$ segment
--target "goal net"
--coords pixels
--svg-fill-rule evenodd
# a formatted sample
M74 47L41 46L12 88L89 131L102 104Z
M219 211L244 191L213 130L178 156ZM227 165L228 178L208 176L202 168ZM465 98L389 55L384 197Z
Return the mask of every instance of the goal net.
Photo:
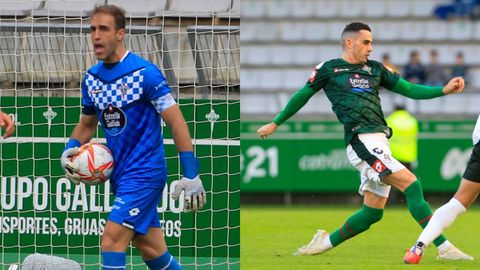
M83 269L100 269L100 238L113 201L109 184L98 186L73 185L65 178L60 165L60 157L65 144L81 114L80 83L87 69L97 62L90 42L88 13L95 5L107 1L28 1L0 0L0 108L14 119L17 126L15 136L0 142L0 269L16 269L28 255L36 253L58 256L78 262ZM180 176L179 163L169 128L164 128L165 146L169 174L162 200L158 207L168 247L185 269L239 269L240 244L239 143L240 106L239 97L240 46L239 41L239 0L164 1L136 1L110 0L107 4L117 4L127 10L126 48L160 66L170 85L190 128L196 153L201 165L201 177L207 191L208 205L196 214L182 213L183 203L171 200L169 195ZM147 269L137 251L133 247L128 248L127 269ZM105 142L101 128L99 128L93 141Z

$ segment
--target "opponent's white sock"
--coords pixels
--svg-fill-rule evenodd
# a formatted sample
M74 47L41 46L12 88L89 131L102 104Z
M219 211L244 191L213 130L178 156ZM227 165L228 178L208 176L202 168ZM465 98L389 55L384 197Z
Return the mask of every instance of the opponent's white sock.
M455 220L458 216L466 211L466 209L457 199L453 198L450 201L439 208L435 211L427 226L426 226L421 234L418 239L416 243L421 242L428 246L432 243L434 239L441 235L445 229L449 227ZM449 243L450 242L446 241L438 247L440 251L443 248L448 248Z

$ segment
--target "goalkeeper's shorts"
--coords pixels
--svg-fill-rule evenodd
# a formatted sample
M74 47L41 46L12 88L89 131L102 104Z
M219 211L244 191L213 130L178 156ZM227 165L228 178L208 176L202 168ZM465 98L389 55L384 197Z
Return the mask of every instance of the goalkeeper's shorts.
M382 197L388 197L391 186L380 181L380 178L387 175L398 171L406 167L393 157L390 150L388 140L384 133L368 133L366 134L359 134L352 139L346 150L347 152L347 156L351 164L359 170L361 175L361 184L359 188L359 192L362 196L366 190Z
M135 191L131 191L125 192L117 191L113 206L108 218L111 221L124 226L133 230L139 234L147 234L149 227L160 227L159 218L157 208L162 197L163 190L159 188L142 188Z
M467 166L463 175L463 178L474 182L480 183L480 142L474 146L474 147L469 160L467 164Z

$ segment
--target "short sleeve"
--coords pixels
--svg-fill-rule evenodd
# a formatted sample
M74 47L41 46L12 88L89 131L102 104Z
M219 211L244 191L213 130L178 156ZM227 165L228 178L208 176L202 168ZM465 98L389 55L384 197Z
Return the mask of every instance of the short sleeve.
M399 74L395 72L390 68L381 63L377 63L380 67L381 76L381 80L380 85L390 90L394 88L394 87L397 83L399 79Z
M324 65L325 62L322 62L314 68L306 84L309 87L316 91L318 91L324 87L328 78L326 68Z
M144 73L144 83L143 87L145 98L150 101L158 99L158 98L167 94L171 92L171 90L164 76L157 66L151 64L146 66Z
M90 97L88 93L88 88L86 82L86 77L87 77L86 75L82 82L81 86L82 90L82 113L86 115L92 115L96 113L95 110L95 108L93 102Z

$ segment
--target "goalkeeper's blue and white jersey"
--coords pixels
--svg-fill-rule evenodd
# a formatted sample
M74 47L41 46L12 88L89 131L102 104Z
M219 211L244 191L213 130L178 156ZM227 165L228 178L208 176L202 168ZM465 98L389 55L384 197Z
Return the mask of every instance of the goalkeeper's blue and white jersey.
M120 187L124 190L137 189L141 187L164 187L167 173L164 155L163 138L161 130L159 113L175 103L170 93L170 89L161 71L153 64L128 51L119 63L111 64L99 63L88 70L82 83L82 92L83 114L91 115L96 114L103 128L108 146L113 153L115 165L111 180L114 190Z

